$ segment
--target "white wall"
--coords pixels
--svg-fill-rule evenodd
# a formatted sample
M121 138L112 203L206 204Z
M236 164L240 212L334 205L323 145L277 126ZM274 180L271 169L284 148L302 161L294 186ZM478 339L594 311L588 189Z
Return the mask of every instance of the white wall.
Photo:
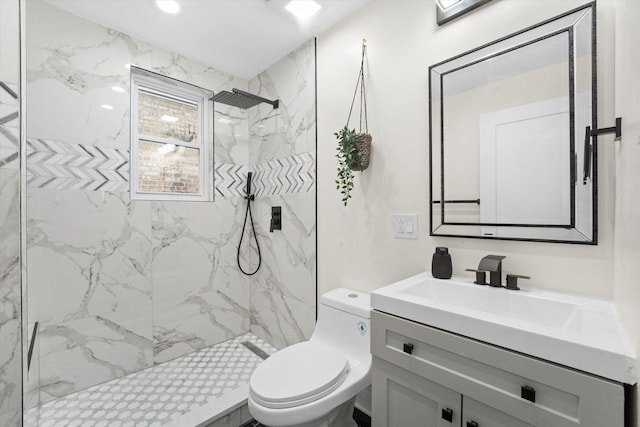
M378 0L370 3L353 16L318 38L318 197L319 293L341 286L370 291L429 268L434 246L448 246L453 257L454 274L466 274L463 269L476 267L481 257L489 253L507 255L503 270L530 275L532 286L611 297L613 293L613 146L602 143L599 161L599 245L593 246L480 240L474 239L430 237L428 227L428 106L427 69L431 65L581 5L586 1L542 1L536 0L494 1L471 13L442 27L437 27L434 1L388 1ZM369 127L373 137L373 155L370 168L356 177L356 187L348 207L342 207L334 182L336 171L334 132L343 126L347 116L360 61L361 40L367 38L368 53L367 68ZM599 118L601 126L609 126L613 121L613 4L611 0L600 0L598 4L598 38ZM394 213L418 213L420 238L416 240L400 240L393 237L392 218Z
M615 60L616 70L616 116L623 118L623 135L621 141L615 143L616 155L616 197L614 271L614 296L633 343L640 354L640 267L638 263L640 255L640 131L640 83L637 79L640 74L640 59L637 54L637 49L640 44L640 28L637 24L640 13L640 2L625 0L615 0L616 56Z

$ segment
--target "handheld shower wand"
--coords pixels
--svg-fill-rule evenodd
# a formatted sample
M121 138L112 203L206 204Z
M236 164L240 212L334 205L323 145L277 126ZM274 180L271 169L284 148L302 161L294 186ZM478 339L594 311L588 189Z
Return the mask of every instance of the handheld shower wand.
M237 253L237 265L242 273L249 276L256 274L260 267L262 261L259 243L257 237L251 210L251 202L255 200L255 196L251 192L252 172L248 172L247 178L246 193L244 199L247 200L247 203L241 236L238 246ZM253 272L246 272L241 265L240 258L242 240L243 240L248 216L250 220L252 232L256 243L256 247L258 255L258 264L256 268Z
M248 200L252 201L255 200L255 197L251 192L252 172L248 172L247 180L246 191L245 199Z

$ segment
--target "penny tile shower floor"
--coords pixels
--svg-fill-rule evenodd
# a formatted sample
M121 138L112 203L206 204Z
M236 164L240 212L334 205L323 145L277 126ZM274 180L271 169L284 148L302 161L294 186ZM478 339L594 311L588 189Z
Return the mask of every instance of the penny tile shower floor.
M268 354L273 354L276 349L254 335L249 333L176 359L69 395L46 403L27 412L24 426L31 427L148 427L164 425L217 399L224 399L225 395L247 385L251 372L264 360L241 343L248 341Z

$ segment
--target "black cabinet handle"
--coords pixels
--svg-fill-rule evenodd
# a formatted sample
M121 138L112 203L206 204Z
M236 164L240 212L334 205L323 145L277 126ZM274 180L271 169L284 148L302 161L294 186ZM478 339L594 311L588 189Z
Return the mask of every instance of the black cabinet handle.
M521 397L524 399L535 403L536 399L536 393L534 388L526 385L521 387Z
M479 424L475 421L467 421L466 426L467 427L479 427Z
M413 348L414 350L414 345L410 343L404 343L403 346L403 351L408 354L412 354Z
M449 408L444 408L446 409L442 409L442 419L443 419L451 423L453 422L453 410Z

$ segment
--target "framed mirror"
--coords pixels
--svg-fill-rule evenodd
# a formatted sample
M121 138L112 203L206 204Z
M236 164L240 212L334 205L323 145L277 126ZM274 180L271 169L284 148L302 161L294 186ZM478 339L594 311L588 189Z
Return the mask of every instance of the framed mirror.
M595 140L587 129L596 129L596 74L595 3L589 3L577 9L435 65L429 67L430 129L430 234L436 236L459 236L479 238L597 244L597 156Z

